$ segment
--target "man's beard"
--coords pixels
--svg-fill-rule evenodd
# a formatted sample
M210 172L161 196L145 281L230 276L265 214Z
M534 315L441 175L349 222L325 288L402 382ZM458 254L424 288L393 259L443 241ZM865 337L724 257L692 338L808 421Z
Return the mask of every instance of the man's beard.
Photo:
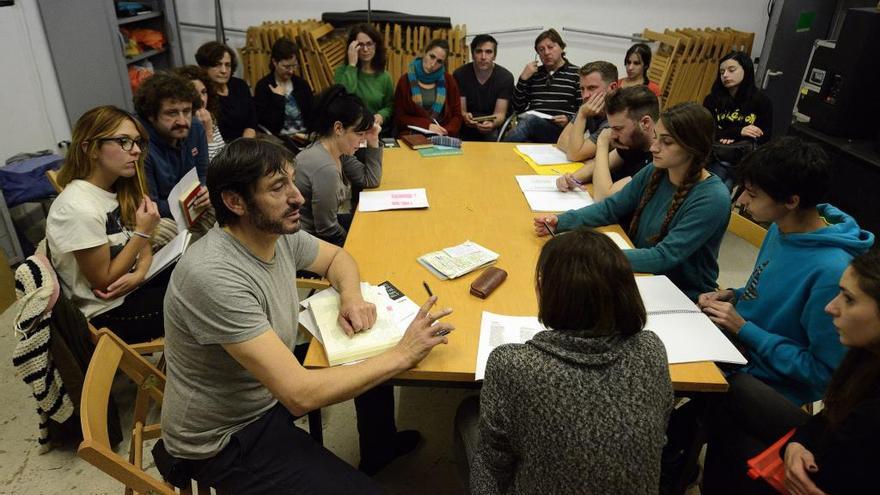
M266 215L253 201L249 201L247 206L249 211L253 212L252 222L255 227L265 232L280 235L292 234L300 230L300 224L298 221L293 227L285 228L284 219L286 216L299 210L299 205L293 206L286 210L282 219L273 219Z

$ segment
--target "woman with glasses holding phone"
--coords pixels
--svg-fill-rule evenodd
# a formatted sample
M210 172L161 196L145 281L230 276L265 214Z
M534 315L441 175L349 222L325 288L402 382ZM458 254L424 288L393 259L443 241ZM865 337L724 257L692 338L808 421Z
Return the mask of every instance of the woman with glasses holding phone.
M393 105L394 86L389 73L385 70L386 58L384 42L380 33L370 24L363 23L353 26L349 32L348 38L347 63L336 69L334 76L335 82L344 86L348 92L357 95L374 115L375 123L389 128Z
M47 245L50 257L67 296L97 328L108 327L129 342L141 342L163 334L163 297L171 270L167 270L144 285L145 278L152 260L150 238L160 219L158 208L145 191L143 164L146 153L147 133L141 124L128 113L114 106L101 106L88 111L76 123L67 157L58 175L58 184L64 188L52 205L47 220Z
M430 42L426 48L423 56L415 59L410 64L408 70L398 81L394 97L394 118L398 135L410 134L414 131L407 126L412 126L426 129L434 134L458 137L463 120L461 113L460 93L455 78L444 69L450 46L445 40L435 39Z
M289 140L293 140L294 146L306 144L306 123L311 114L313 103L313 93L309 83L294 73L298 70L297 45L289 39L282 37L277 40L272 47L269 66L271 72L256 83L254 97L259 124L272 134L282 139L290 149Z

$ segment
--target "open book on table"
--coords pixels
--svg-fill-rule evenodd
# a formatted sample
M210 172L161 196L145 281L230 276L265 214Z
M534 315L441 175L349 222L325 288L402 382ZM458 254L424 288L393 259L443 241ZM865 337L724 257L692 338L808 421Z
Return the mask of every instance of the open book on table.
M308 311L301 313L301 324L324 345L329 364L333 366L361 360L377 355L397 344L416 315L419 307L387 281L375 286L362 282L361 289L364 300L376 305L377 319L372 328L357 333L349 337L338 323L340 300L338 292L331 288L320 292L301 303Z

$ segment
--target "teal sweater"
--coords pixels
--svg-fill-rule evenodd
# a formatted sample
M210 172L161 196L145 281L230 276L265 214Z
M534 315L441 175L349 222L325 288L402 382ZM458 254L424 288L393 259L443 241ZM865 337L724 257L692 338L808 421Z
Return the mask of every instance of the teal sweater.
M343 85L349 93L357 94L373 114L381 114L385 122L389 125L393 106L394 87L390 76L387 71L369 74L361 72L358 68L345 64L336 69L334 76L335 82Z
M700 293L715 290L718 271L717 259L721 242L729 221L730 213L730 200L729 191L720 179L713 175L693 187L672 219L667 235L657 244L652 244L647 240L659 232L676 189L665 174L654 195L644 208L640 218L637 235L632 240L636 248L624 251L632 266L633 271L665 275L694 301ZM562 232L584 226L593 227L619 223L635 211L655 169L653 163L639 171L621 191L596 204L559 215L557 229Z

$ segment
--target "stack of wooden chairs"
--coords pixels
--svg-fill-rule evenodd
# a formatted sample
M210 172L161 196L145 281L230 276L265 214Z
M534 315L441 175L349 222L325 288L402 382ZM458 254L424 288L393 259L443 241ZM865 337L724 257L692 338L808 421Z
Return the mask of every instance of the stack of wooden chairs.
M311 19L299 21L267 21L258 26L248 27L245 47L240 50L244 78L253 89L257 82L269 72L269 60L272 46L278 38L286 37L297 42L299 49L298 57L299 67L297 74L308 82L316 94L333 84L333 75L336 69L346 62L347 52L346 40L347 30L334 28L331 24ZM462 25L447 29L436 29L425 26L392 24L374 24L378 31L383 34L387 57L386 66L394 83L405 73L412 59L422 55L425 48L432 39L444 39L451 45L446 64L447 71L451 72L469 61L469 49L465 41L466 27Z
M738 50L750 55L754 38L754 33L741 32L730 28L716 29L711 28L699 29L684 28L672 30L667 29L662 33L645 29L641 36L655 43L651 66L648 72L649 79L661 87L661 102L663 109L682 102L692 101L701 102L708 93L717 77L719 61L724 55L732 50Z
M344 33L337 32L332 25L312 19L300 21L267 21L261 25L248 28L246 36L246 45L240 52L243 63L244 78L253 88L257 81L269 73L269 64L271 49L277 38L286 37L298 43L299 49L297 56L299 66L296 73L307 81L315 92L325 89L333 83L333 71L345 61L346 51Z
M386 67L393 81L397 81L401 76L407 72L409 63L415 58L422 56L427 45L434 39L445 39L451 48L447 57L446 69L449 74L469 61L469 48L466 43L466 25L457 25L449 29L441 28L433 29L427 26L409 25L404 26L397 24L388 23L386 24L374 24L378 31L383 34L387 58Z

